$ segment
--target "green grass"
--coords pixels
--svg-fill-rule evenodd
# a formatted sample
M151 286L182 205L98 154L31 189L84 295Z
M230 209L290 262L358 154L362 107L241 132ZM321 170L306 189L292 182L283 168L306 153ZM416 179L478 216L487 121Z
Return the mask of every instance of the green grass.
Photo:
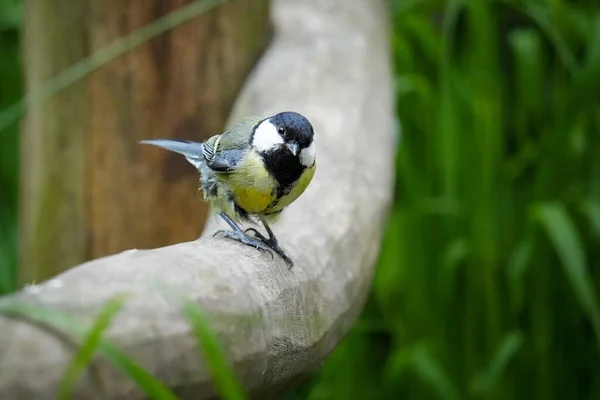
M22 15L22 0L0 0L0 32L14 31L14 30L18 29L21 23Z
M116 315L122 308L125 301L125 297L121 297L108 302L97 318L84 341L78 349L76 353L64 374L58 388L57 398L60 400L67 400L71 398L73 390L78 379L84 371L91 363L104 333Z
M183 303L183 311L191 324L197 343L200 359L204 359L212 375L217 391L222 399L227 400L242 400L246 398L245 393L232 368L223 349L219 340L210 328L210 324L209 320L200 307L191 301L185 300Z
M308 399L331 399L335 393L345 393L347 399L374 398L433 399L600 398L599 283L598 257L600 252L600 14L597 2L587 1L395 1L393 47L397 76L397 111L403 127L397 165L397 196L388 226L369 305L361 317L361 325L378 326L377 331L352 333L309 385Z
M178 399L167 387L111 343L100 336L107 327L123 305L124 298L117 298L108 303L100 313L96 321L90 329L86 329L68 316L52 309L13 302L0 304L0 315L20 319L34 323L43 324L50 331L54 330L68 335L78 343L78 350L66 371L59 388L59 398L72 398L70 394L78 376L84 370L89 367L96 351L109 361L114 367L134 381L138 386L150 399L159 400L173 400Z
M4 131L0 132L0 269L0 295L16 290L17 241L18 233L18 202L19 180L18 147L18 123L10 123ZM3 20L0 7L0 61L0 111L18 100L22 93L19 53L19 38L18 31L11 24L13 20Z
M116 369L133 380L150 399L161 400L174 400L178 398L175 394L134 360L102 336L125 304L127 296L119 296L110 301L101 309L92 325L88 328L81 325L67 315L53 309L16 302L8 302L0 303L0 316L18 319L37 324L52 334L60 332L60 336L67 335L76 345L76 351L65 371L58 387L57 398L63 400L71 399L75 387L79 378L88 368L100 391L105 389L102 382L91 367L95 358L99 355L108 360ZM230 365L218 339L210 328L210 321L199 306L191 301L177 297L183 313L188 320L193 333L197 341L199 355L211 373L218 393L223 400L241 400L246 398L245 393Z

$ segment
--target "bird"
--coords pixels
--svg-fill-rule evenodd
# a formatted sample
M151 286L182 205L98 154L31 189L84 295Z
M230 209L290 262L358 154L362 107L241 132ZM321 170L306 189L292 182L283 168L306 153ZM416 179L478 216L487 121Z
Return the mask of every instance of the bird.
M316 150L314 140L314 129L310 121L302 114L292 111L282 111L268 117L246 117L232 127L201 142L178 139L147 139L139 142L158 147L181 154L200 173L200 186L204 199L231 229L216 231L213 236L222 235L273 256L272 250L280 256L291 269L294 263L281 247L270 225L278 220L283 210L292 204L306 189L313 179L316 169ZM267 237L252 227L242 230L238 224L249 223L257 225L260 220L265 229Z

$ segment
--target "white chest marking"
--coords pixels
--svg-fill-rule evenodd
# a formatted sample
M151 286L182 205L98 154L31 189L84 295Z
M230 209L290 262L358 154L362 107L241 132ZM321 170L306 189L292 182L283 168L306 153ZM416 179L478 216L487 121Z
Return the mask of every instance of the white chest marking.
M270 150L275 148L275 147L284 143L284 141L277 131L276 127L268 119L260 123L260 124L256 129L253 139L253 145L257 151L262 152Z
M299 155L300 159L300 163L305 167L309 167L312 166L315 161L316 153L316 151L314 141L310 144L310 146L306 148L301 150Z

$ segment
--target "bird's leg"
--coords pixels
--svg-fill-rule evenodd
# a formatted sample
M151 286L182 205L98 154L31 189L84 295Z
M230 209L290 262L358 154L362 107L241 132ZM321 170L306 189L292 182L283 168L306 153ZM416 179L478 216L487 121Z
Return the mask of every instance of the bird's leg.
M255 237L259 239L267 245L281 257L291 269L294 264L292 260L288 257L280 246L275 236L270 227L267 223L263 217L259 217L266 230L269 237L267 238L264 236L254 228L249 228L244 231L246 232L250 231L254 232Z
M262 252L269 253L273 259L273 255L271 250L275 251L275 249L269 248L267 244L260 240L250 237L244 233L232 219L228 215L223 212L219 212L219 216L230 226L232 230L219 230L213 234L213 238L214 237L219 234L223 234L223 236L237 241L249 246L253 247Z
M256 229L251 227L244 230L245 233L249 232L249 231L254 233L254 237L255 237L264 242L268 241L269 240Z

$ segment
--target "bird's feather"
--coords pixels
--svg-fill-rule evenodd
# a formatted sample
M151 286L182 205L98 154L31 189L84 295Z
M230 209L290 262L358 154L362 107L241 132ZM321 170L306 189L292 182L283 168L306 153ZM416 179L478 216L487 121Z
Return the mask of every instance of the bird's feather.
M187 160L199 170L203 161L203 145L202 143L178 139L148 139L140 141L140 143L153 145L159 147L184 155Z
M314 164L309 168L305 169L299 179L290 186L281 197L277 199L264 210L266 214L279 212L292 203L304 192L312 180L316 169L316 164Z
M221 137L219 141L219 149L225 150L236 149L242 149L247 148L248 144L255 129L259 122L261 122L263 118L254 116L250 117L247 117L242 120L231 128L227 129L224 133L220 135Z
M248 117L221 134L210 137L203 145L203 155L209 168L217 172L232 172L243 156L245 150L249 149L249 142L253 131L255 127L262 119L258 117Z

